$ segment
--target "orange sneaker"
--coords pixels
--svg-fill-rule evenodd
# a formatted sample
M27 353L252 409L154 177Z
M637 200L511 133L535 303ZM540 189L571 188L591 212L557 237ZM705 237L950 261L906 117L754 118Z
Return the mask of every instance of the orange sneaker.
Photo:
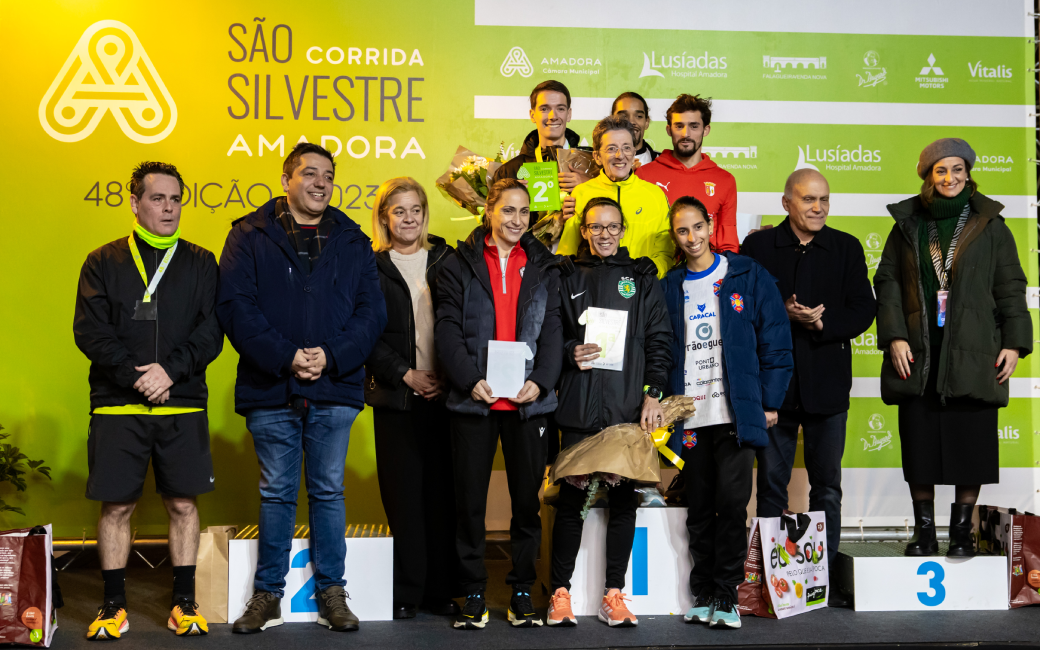
M625 604L625 594L616 589L612 589L604 597L598 613L598 618L612 627L618 626L623 627L637 626L638 622L637 617L629 610Z
M550 626L556 626L571 627L577 625L577 621L571 607L571 596L566 588L560 587L556 591L551 598L547 614L547 624Z

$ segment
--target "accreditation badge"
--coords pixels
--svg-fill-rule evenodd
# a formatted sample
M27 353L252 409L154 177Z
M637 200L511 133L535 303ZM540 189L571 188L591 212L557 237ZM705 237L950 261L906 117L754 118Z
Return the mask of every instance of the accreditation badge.
M157 304L154 299L149 301L137 300L133 316L133 320L142 321L153 321L157 320Z
M937 323L938 327L944 327L946 318L946 313L949 291L945 290L939 290L937 293Z

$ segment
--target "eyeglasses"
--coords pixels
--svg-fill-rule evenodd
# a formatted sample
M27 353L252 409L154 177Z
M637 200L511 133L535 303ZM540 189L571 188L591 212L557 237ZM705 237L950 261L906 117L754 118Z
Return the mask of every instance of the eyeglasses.
M619 148L619 147L612 145L605 148L604 151L608 157L615 157L619 151L626 157L628 157L634 154L634 148L629 145L625 145Z
M595 236L599 235L605 230L611 235L618 235L622 230L622 224L616 222L612 222L605 227L600 224L587 224L582 227Z

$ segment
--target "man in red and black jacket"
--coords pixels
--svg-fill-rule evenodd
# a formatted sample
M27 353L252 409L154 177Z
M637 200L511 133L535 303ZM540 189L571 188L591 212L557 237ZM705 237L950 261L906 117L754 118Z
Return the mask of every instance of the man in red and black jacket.
M714 251L739 252L736 218L737 206L737 188L733 175L720 167L702 150L703 139L710 133L711 107L710 99L684 94L679 96L667 110L666 131L672 140L673 149L665 150L651 163L642 165L635 170L639 178L658 185L665 191L669 205L682 196L693 196L706 206L714 227L710 243Z

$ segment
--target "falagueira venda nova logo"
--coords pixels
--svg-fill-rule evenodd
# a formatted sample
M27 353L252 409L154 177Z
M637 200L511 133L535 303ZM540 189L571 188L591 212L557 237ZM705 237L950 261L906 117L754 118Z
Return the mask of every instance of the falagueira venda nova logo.
M811 57L794 57L763 55L763 66L770 71L762 73L763 78L770 79L792 79L815 80L826 80L827 56Z
M734 169L757 169L757 161L758 153L756 145L740 147L732 147L724 146L712 147L706 146L702 147L703 153L708 154L719 167L729 170Z
M50 136L62 142L75 142L88 138L109 111L127 137L138 143L149 144L161 141L171 133L177 122L177 109L173 99L133 30L119 21L105 20L90 25L82 35L40 102L39 117L41 125Z

